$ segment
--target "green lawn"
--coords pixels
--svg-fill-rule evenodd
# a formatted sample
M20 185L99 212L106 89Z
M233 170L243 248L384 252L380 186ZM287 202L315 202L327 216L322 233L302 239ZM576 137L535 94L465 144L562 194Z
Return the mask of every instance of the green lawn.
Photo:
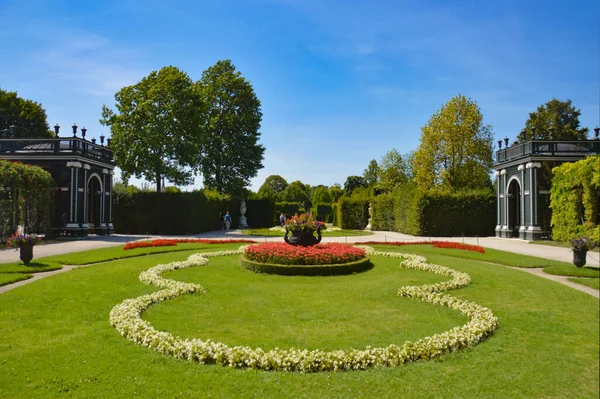
M358 397L529 398L534 397L597 398L599 389L600 312L598 299L552 281L489 263L532 265L534 260L522 261L520 255L489 251L479 259L465 251L435 249L425 246L395 247L391 249L424 254L430 262L468 273L472 279L470 286L447 293L489 307L499 319L500 328L487 340L470 349L462 350L432 361L420 362L393 368L378 368L365 371L305 374L231 369L218 366L205 366L169 357L134 344L119 335L108 323L110 309L124 300L159 290L138 281L139 273L153 266L187 258L191 253L239 247L235 245L199 245L193 250L130 257L77 269L28 284L0 295L0 397L20 397L200 398L349 398ZM397 287L444 280L440 276L396 267L400 260L373 256L374 269L352 276L318 277L290 277L256 274L241 267L236 256L216 257L206 266L165 273L170 278L201 284L208 293L182 296L151 307L143 316L157 328L181 336L216 340L232 345L260 346L264 349L290 347L330 349L384 345L414 340L466 323L464 317L449 309L396 296ZM111 255L100 251L86 255L91 262Z
M580 278L576 277L578 278L568 278L569 281L579 284L598 290L600 289L600 279L596 278Z

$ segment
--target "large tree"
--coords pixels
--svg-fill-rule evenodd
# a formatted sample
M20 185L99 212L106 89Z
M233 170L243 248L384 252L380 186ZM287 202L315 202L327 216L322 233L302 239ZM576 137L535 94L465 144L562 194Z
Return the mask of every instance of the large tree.
M528 140L533 138L543 140L583 140L587 138L588 128L580 128L579 116L582 113L571 104L571 100L563 101L554 98L545 104L538 107L536 111L529 114L529 117L525 124L525 135L524 140ZM532 137L532 128L534 128L534 134ZM552 127L553 133L549 133Z
M422 127L421 143L414 155L412 169L415 175L416 182L421 189L442 188L456 191L460 189L490 187L490 179L489 174L493 165L492 152L493 133L490 125L483 125L483 116L476 102L461 95L457 95L432 116L426 125Z
M404 183L408 181L408 169L407 162L396 149L392 149L383 156L379 166L380 172L379 182L377 186L379 191L388 192L392 192L397 185Z
M314 189L312 193L311 201L313 205L325 204L329 205L332 203L332 199L329 190L326 186L322 185L317 185Z
M115 94L116 112L103 105L101 124L111 127L112 139L112 147L116 163L123 173L123 178L126 182L132 175L156 183L156 190L161 191L162 177L177 185L191 184L194 171L200 163L200 152L203 136L202 127L204 115L203 103L194 89L194 84L186 73L173 66L169 66L153 72L135 85L124 87Z
M261 104L255 93L251 84L241 74L229 60L218 62L203 72L202 79L197 82L197 89L208 108L208 116L204 125L207 136L203 146L201 164L204 183L206 187L218 189L223 192L236 195L240 195L245 187L249 185L249 180L256 175L258 170L263 167L262 163L264 151L264 147L258 143L260 136L259 130L262 118Z
M344 185L344 191L346 195L351 195L353 191L359 188L365 188L367 187L367 183L364 177L362 176L348 176Z
M380 169L378 164L376 160L372 159L369 163L368 167L364 170L363 175L364 178L368 186L371 187L375 185L378 182L380 173Z
M271 175L266 178L264 183L259 189L257 194L259 198L268 199L275 201L281 201L283 191L287 188L289 184L284 178L279 175Z
M289 184L283 192L282 197L283 201L290 202L294 202L299 204L303 204L309 201L310 198L305 185L300 181L294 181Z
M2 137L10 137L10 126L16 127L15 134L15 138L46 138L55 136L48 126L46 112L40 103L18 97L16 92L3 91L0 87L0 131L5 131Z

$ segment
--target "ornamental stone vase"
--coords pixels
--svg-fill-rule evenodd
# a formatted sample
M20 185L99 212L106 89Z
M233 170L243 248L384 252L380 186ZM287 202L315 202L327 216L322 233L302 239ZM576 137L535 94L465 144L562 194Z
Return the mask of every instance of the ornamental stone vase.
M587 250L588 249L573 249L573 261L574 265L578 267L582 267L586 264Z
M313 231L292 231L294 232L286 231L284 236L284 240L287 244L295 246L301 246L306 247L315 245L321 242L322 237L320 229L321 228L317 228L316 233L317 233L317 237L314 236ZM288 238L288 236L291 232L291 237Z
M33 258L33 244L26 243L22 243L21 245L20 243L20 258L26 266L30 263Z

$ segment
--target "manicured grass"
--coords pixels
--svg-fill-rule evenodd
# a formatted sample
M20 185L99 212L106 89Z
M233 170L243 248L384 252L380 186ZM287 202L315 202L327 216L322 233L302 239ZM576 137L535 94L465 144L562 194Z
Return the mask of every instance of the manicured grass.
M61 269L62 267L60 263L35 260L27 266L20 262L16 262L5 264L0 264L0 286L1 286L28 279L32 277L31 273L36 273L41 272Z
M572 264L566 264L562 265L555 265L544 268L544 272L550 274L555 275L566 276L581 277L596 278L600 278L600 269L586 266L579 268Z
M596 278L568 278L569 281L579 284L598 290L600 290L600 279Z
M60 262L53 261L49 261L48 258L40 258L33 261L28 265L26 265L21 262L16 262L4 264L0 264L0 274L9 273L32 273L43 272L61 269L62 267Z
M536 268L552 266L574 266L568 263L529 256L523 255L519 255L504 251L489 248L485 248L485 253L483 254L477 252L455 249L450 249L436 248L430 245L404 245L400 246L382 245L371 245L378 250L383 250L401 252L417 252L426 256L429 254L447 254L455 257L482 261L516 267L527 268Z
M360 230L347 230L331 231L326 230L322 231L322 237L337 237L366 236L373 235L373 233L368 231ZM255 236L280 237L284 236L285 232L277 231L271 231L267 228L261 228L259 229L242 230L242 233L246 235Z
M13 283L31 278L33 276L30 274L23 274L19 273L1 274L0 272L0 286L1 286Z
M534 241L530 241L529 244L544 245L549 246L553 246L567 248L571 248L571 244L567 242L563 242L548 240L538 240ZM600 250L600 246L595 248L590 251L595 252L599 252Z
M126 299L157 291L156 287L143 285L138 279L139 273L155 265L184 259L198 250L141 256L98 264L43 279L0 295L0 397L112 397L119 398L210 397L279 398L428 397L461 398L465 397L512 398L551 397L597 398L599 387L599 304L597 298L530 274L485 263L492 259L518 263L521 255L494 253L482 261L455 256L458 250L436 249L439 253L423 253L430 261L468 273L473 279L471 286L447 293L489 307L499 319L500 327L489 339L471 349L449 354L438 360L356 372L306 374L244 370L201 365L164 356L123 339L108 323L108 315L113 306ZM375 267L369 272L348 276L324 277L290 277L256 274L243 269L235 256L212 258L210 265L166 273L171 278L199 283L208 291L205 295L187 295L153 306L142 316L156 327L184 337L195 337L254 347L346 348L400 343L464 324L463 316L451 310L395 296L398 286L439 281L444 278L423 272L396 268L397 259L372 257ZM415 252L415 248L397 247L402 252ZM205 245L202 250L214 252L215 246Z
M123 246L119 246L79 252L59 255L42 258L45 262L57 262L61 264L76 265L81 265L134 257L145 256L155 254L188 251L194 249L199 249L208 248L209 251L219 251L224 249L237 248L242 244L209 244L187 243L179 243L175 246L152 247L136 248L128 250L123 250Z

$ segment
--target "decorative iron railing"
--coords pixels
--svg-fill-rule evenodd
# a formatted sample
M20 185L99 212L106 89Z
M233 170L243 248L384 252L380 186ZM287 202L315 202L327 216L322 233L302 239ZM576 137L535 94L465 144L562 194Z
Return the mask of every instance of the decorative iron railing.
M563 141L549 141L532 140L517 144L504 149L496 151L496 162L497 164L514 160L534 155L539 156L585 156L600 153L600 140Z
M78 137L66 138L46 138L0 139L0 157L4 155L10 156L19 155L71 154L100 161L114 166L113 151L108 147L96 144Z

